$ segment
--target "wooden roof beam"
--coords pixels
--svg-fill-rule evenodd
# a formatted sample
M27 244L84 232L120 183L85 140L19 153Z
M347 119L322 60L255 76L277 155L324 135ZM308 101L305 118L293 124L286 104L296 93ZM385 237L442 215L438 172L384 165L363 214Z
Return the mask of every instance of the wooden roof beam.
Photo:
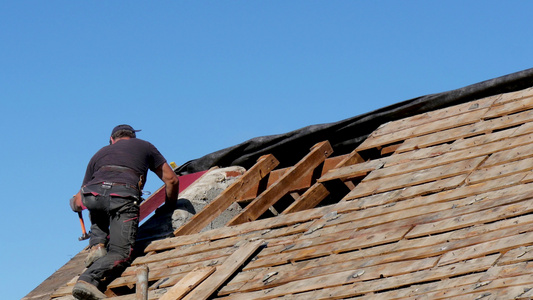
M329 141L324 141L313 146L310 153L294 166L289 169L280 179L261 194L247 206L245 208L242 212L231 220L228 224L228 226L236 225L255 220L259 217L282 197L289 192L290 192L293 187L295 182L301 177L312 172L315 168L325 161L326 158L330 156L333 151Z

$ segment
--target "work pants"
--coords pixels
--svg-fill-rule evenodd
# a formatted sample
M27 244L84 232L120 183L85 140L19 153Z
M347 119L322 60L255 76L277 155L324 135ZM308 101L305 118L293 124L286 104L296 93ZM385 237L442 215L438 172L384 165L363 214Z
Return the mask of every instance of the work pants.
M102 184L88 187L82 189L83 195L83 203L89 210L91 223L91 232L90 245L102 244L106 245L107 250L107 254L103 257L97 260L78 278L101 288L103 282L111 280L126 268L131 261L131 257L136 237L139 220L139 210L140 198L137 190L126 186L118 186Z

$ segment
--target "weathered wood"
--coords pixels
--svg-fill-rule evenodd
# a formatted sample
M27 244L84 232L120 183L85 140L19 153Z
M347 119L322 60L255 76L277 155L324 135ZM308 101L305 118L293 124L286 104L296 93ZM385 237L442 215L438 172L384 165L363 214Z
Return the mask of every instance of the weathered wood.
M504 253L500 260L498 261L498 265L505 265L514 264L525 261L529 261L533 260L533 246L523 246L511 250Z
M320 182L316 182L302 195L297 199L288 207L283 211L283 214L286 214L304 210L313 208L317 205L323 200L330 194L324 185ZM344 166L356 164L361 164L365 162L360 155L356 151L352 151L350 154L342 156L342 159L335 161L335 165L334 167L330 164L329 168L324 168L322 174L321 178L325 176L329 170L336 169ZM345 181L345 184L351 189L355 188L349 181ZM331 161L331 159L326 159L326 162Z
M266 299L284 296L292 294L332 287L341 287L337 290L343 294L343 296L354 296L364 294L375 290L368 288L378 284L387 286L388 289L418 282L425 282L431 280L437 280L459 275L488 269L499 256L494 256L485 257L451 265L428 270L423 270L403 275L399 275L354 285L355 288L349 288L346 284L355 283L371 276L358 270L341 271L334 275L326 275L308 279L295 281L276 287L269 289L267 294L263 291L235 294L230 295L225 299L229 300L252 299ZM327 296L320 291L313 293L314 297L308 298L308 294L303 294L297 295L303 299L335 299L337 295L332 295L331 290L327 290Z
M533 120L533 111L527 111L525 112L509 116L500 117L496 119L486 120L488 121L482 120L476 123L464 126L449 129L422 136L414 137L405 141L398 150L398 152L402 152L431 146L457 140L471 137L482 134L489 134L495 131L520 125L529 122Z
M533 156L532 149L533 151L533 135L521 136L520 140L515 142L510 149L505 150L494 153L487 161L484 166L492 166L505 163L529 158Z
M486 165L483 164L480 169L474 171L468 178L468 184L474 184L479 183L487 180L491 180L512 175L517 173L521 173L533 170L533 157L525 159L491 167L483 167Z
M228 226L235 225L255 220L260 216L271 206L290 190L292 183L305 174L309 173L327 158L332 152L331 145L326 141L316 145L310 150L312 151L293 167L277 182L270 187L247 206L245 208L241 213L228 222Z
M333 180L337 179L346 180L352 179L358 177L366 176L370 172L377 169L384 167L384 162L378 159L367 162L357 164L353 165L349 165L345 167L339 167L331 170L324 175L318 179L318 182L324 182Z
M372 133L371 137L376 136L380 136L390 134L410 128L413 128L423 126L429 123L437 122L446 119L453 118L462 114L478 110L486 109L492 106L493 104L500 96L489 97L478 100L433 111L409 117L392 122L387 123L380 127Z
M158 300L177 300L181 299L188 293L192 290L202 282L216 270L215 268L204 268L195 270L189 273L184 277Z
M478 157L476 158L470 159L449 164L450 165L439 166L414 172L409 174L403 175L403 174L379 179L366 181L364 180L353 190L346 196L352 199L371 195L376 193L380 193L415 185L421 184L449 177L456 176L460 174L468 173L475 169L486 157Z
M326 256L314 262L307 260L301 263L297 262L287 265L283 265L267 269L256 267L258 271L257 275L252 276L256 279L262 278L268 273L276 272L280 274L285 274L302 273L300 278L316 276L321 274L325 274L327 268L334 269L347 269L341 267L344 263L349 264L357 264L359 261L366 266L388 263L396 261L409 260L435 256L444 253L448 249L453 249L453 245L457 247L474 244L480 241L472 238L470 244L464 244L461 242L456 242L452 245L449 240L474 237L476 232L487 232L486 239L498 238L509 235L516 234L519 230L516 220L508 220L507 224L509 228L505 230L498 230L501 226L497 227L492 224L488 225L484 228L477 228L475 232L470 228L457 233L455 235L449 234L440 235L416 240L409 243L402 243L403 247L397 247L401 245L387 244L385 245L352 252L344 252L343 249L338 249L344 253L333 256ZM231 292L230 284L223 290L227 293ZM278 277L275 282L278 284L286 279ZM234 283L242 292L242 284ZM499 231L488 231L491 227ZM257 282L257 287L265 284ZM270 260L277 259L274 257L264 259ZM248 280L242 279L241 282L248 282ZM330 267L331 263L335 265Z
M212 275L200 284L187 295L186 295L184 299L196 300L205 299L209 297L247 260L263 245L264 241L255 241L242 246L236 251L219 267L216 270Z
M498 96L497 100L492 104L495 106L504 104L508 102L512 102L521 99L532 96L533 94L533 88L527 88L520 90L516 91L502 94L498 95Z
M504 238L498 240L482 243L461 249L445 253L439 263L439 265L444 265L472 258L486 255L497 252L501 252L502 253L510 249L523 246L528 246L533 245L533 231L518 235Z
M522 202L512 204L499 206L485 210L476 211L468 214L454 214L451 218L429 223L417 225L406 237L409 238L449 231L470 226L477 225L528 213L533 212L533 201L520 201ZM517 199L525 199L521 194Z
M254 184L243 196L238 199L238 202L246 202L252 200L258 196L266 189L271 186L281 178L286 172L290 170L290 166L286 168L278 169L271 171L268 177L268 181L263 188L262 183ZM301 177L292 185L291 192L301 190L310 187L314 182L317 178L315 172L311 172ZM344 160L349 160L348 154L343 155L332 157L328 157L324 162L320 172L319 177L335 167L338 163Z
M280 163L271 155L267 155L260 158L257 163L238 179L227 188L218 196L199 212L192 217L189 221L179 228L174 231L174 235L177 236L185 235L199 232L212 221L228 208L233 202L244 194L252 185L260 180Z
M387 157L385 166L372 171L364 180L374 179L407 173L422 169L459 161L481 156L488 155L495 153L500 157L502 152L523 153L521 156L511 158L515 160L529 157L525 154L530 148L526 148L533 139L533 135L529 134L524 136L518 136L497 141L493 143L478 143L465 148L459 149L455 148L447 151L442 151L445 149L437 149L434 153L432 150L433 156L419 157L411 157L411 152L405 153L396 157ZM494 158L491 158L483 166L490 166L507 162L501 159L493 163ZM514 149L520 146L520 149Z
M139 266L136 270L136 279L137 277L136 285L136 295L135 299L138 300L147 300L148 298L148 278L149 268L146 266Z
M485 118L494 118L500 116L511 115L516 114L523 111L533 109L533 97L529 96L519 99L514 99L507 102L500 101L496 102L492 105Z
M313 208L329 195L329 191L325 188L323 184L316 183L297 199L288 207L283 211L283 214L286 214L307 209Z
M485 115L489 108L485 108L483 109L478 109L467 112L451 117L438 120L418 126L397 131L378 136L379 135L372 135L356 148L359 152L365 150L403 141L414 137L432 133L443 130L469 124L476 123Z
M449 233L437 235L426 238L420 238L401 245L396 245L392 247L386 247L380 250L377 247L371 248L369 252L361 250L355 253L353 259L360 255L367 258L376 255L382 255L388 251L400 251L409 250L409 247L415 248L419 248L441 244L436 249L444 249L448 251L454 248L448 243L457 239L465 239L460 243L454 243L455 247L462 247L489 240L518 233L520 230L520 226L529 226L533 220L529 214L523 217L506 220L472 228L467 228ZM289 250L280 249L282 247L270 247L260 254L258 259L248 265L249 268L256 268L275 265L305 259L310 253L307 248L313 248L313 255L318 256L323 256L331 253L332 249L336 249L332 252L346 252L352 249L350 243L345 244L339 237L352 239L355 235L338 231L336 238L339 242L332 244L330 243L335 241L322 233L316 238L308 240L295 241ZM409 219L401 220L375 227L376 225L369 230L354 231L359 236L358 240L363 240L361 247L366 247L364 241L364 233L369 232L368 236L372 236L371 232L378 231L389 231L393 228L397 228L409 224L420 222L424 219L416 217ZM408 255L438 255L443 250L422 249L421 254L412 253ZM476 239L469 240L469 236L475 236ZM368 222L363 220L359 223L364 224ZM377 222L385 218L376 218ZM490 232L501 230L493 234ZM498 205L496 200L493 205ZM453 212L447 215L453 216ZM357 226L357 223L349 226Z
M357 195L347 195L340 201L348 201L352 200L354 207L366 208L390 204L407 199L411 199L426 194L431 194L446 190L450 190L458 187L465 182L468 174L462 174L460 175L414 186L405 187L405 188L368 196L357 199Z

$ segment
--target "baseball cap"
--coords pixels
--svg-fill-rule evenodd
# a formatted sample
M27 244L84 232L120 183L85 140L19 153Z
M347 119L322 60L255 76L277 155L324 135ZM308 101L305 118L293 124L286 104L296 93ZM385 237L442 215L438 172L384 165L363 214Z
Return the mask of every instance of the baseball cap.
M111 135L112 137L114 133L120 130L128 130L134 132L138 132L142 130L137 130L133 129L130 125L124 124L120 125L119 125L113 128Z

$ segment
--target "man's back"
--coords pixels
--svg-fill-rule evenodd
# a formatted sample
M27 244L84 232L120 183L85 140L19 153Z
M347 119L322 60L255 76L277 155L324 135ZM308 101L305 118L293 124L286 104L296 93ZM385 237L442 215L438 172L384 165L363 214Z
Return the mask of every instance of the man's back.
M111 145L106 146L99 150L91 159L88 165L84 180L82 186L100 183L106 181L136 185L138 184L141 174L145 179L148 170L155 171L157 167L166 162L165 158L159 152L151 143L137 138L132 138L128 139L122 139ZM127 167L126 171L120 168L104 167L105 166L112 166Z

